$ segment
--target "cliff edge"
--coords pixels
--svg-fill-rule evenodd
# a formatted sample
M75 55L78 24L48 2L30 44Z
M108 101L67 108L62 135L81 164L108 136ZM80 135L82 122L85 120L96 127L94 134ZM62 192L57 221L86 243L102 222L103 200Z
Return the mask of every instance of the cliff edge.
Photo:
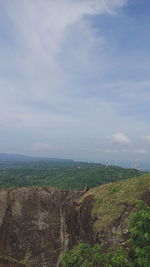
M46 187L40 188L23 188L1 189L0 192L0 255L17 259L19 263L26 264L26 266L49 267L59 266L61 252L67 249L71 249L75 245L81 242L96 243L100 243L105 247L111 247L124 242L129 234L127 230L127 224L129 215L134 208L135 203L137 199L143 199L146 203L150 205L150 174L145 176L109 184L92 189L85 193L78 191L67 191L57 190L53 188Z

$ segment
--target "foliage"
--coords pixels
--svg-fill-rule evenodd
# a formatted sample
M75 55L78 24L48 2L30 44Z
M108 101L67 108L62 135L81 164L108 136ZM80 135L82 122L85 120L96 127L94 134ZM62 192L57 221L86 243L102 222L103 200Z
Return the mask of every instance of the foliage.
M98 244L92 246L92 245L82 243L73 248L71 251L67 251L63 253L62 259L62 263L63 267L150 267L150 207L146 206L142 201L138 201L136 206L137 210L131 214L129 224L129 230L131 235L130 244L131 248L126 251L123 246L119 246L115 251L110 249L105 252L103 251L101 246Z
M17 187L47 186L55 187L59 189L72 190L83 190L86 183L90 188L99 186L103 184L119 180L137 176L141 175L140 171L133 169L125 169L120 167L112 166L108 166L100 164L83 162L65 161L51 162L46 160L44 161L23 163L23 162L10 165L11 164L0 165L0 188ZM119 191L119 188L115 189Z
M129 230L131 234L131 238L130 241L132 245L132 250L131 250L133 258L134 258L135 266L140 267L146 267L150 266L150 208L141 201L138 201L136 206L137 210L133 213L131 214L130 219L129 226Z
M133 265L130 258L129 259L128 254L122 246L119 246L115 251L111 250L110 250L106 253L107 257L107 260L105 264L104 263L104 267L132 267Z
M125 250L121 247L118 247L115 252L111 250L106 251L108 252L103 252L100 245L98 244L97 244L93 246L88 244L82 243L81 243L72 250L71 251L67 251L63 254L62 259L62 261L63 267L101 267L99 266L106 267L132 267L132 265Z
M28 263L31 256L31 253L28 251L24 257L20 262L20 263L25 264L27 264Z
M97 244L93 246L92 246L88 244L82 243L77 246L71 251L67 251L63 254L62 259L62 261L63 267L88 267L97 266L105 261L105 257L104 253L101 253L101 246Z

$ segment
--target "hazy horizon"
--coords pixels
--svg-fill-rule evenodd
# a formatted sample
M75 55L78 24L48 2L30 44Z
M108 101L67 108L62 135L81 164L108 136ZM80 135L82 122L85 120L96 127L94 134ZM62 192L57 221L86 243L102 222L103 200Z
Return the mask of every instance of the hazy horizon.
M150 154L150 125L149 121L150 105L150 80L149 76L150 70L149 56L150 52L149 44L150 38L150 18L149 14L150 4L149 0L21 0L6 0L0 0L0 131L0 152L57 158L66 158L85 161L102 162L108 159L115 162L124 161L146 161Z

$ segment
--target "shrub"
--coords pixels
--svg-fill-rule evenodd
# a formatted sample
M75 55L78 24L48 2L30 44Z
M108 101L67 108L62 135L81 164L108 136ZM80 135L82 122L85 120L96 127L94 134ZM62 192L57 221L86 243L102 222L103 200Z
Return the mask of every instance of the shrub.
M103 253L101 246L98 244L92 246L88 244L82 243L74 247L71 251L67 251L63 253L62 259L62 263L63 267L150 267L150 208L141 201L138 201L136 207L136 211L131 214L129 224L129 229L131 236L129 241L131 247L128 253L121 245L114 251L111 249Z

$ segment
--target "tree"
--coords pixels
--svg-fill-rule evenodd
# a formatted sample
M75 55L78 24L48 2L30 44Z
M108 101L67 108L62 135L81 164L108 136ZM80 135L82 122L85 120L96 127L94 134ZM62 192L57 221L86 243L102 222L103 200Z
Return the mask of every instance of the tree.
M129 251L127 251L120 245L115 251L111 249L105 252L102 251L102 247L98 244L92 246L88 244L82 243L74 247L71 251L67 251L63 253L62 259L62 263L63 267L150 267L150 207L146 206L143 201L138 201L136 205L136 211L130 215L129 225L129 229L131 237L129 241L130 245Z
M149 207L142 201L138 201L136 206L136 210L135 212L131 214L129 224L129 230L131 234L131 240L130 238L131 248L131 257L133 257L134 263L136 267L150 267L150 207Z

